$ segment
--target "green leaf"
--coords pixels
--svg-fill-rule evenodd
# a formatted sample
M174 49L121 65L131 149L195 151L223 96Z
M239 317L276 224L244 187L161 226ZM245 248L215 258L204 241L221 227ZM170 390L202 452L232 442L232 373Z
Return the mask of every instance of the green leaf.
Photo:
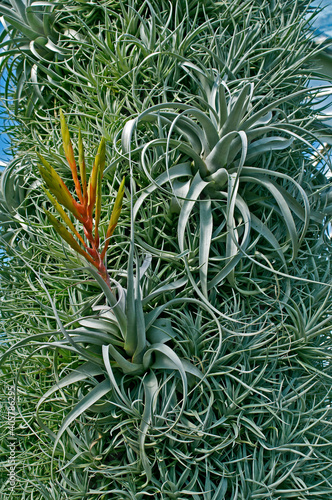
M75 369L63 378L56 384L46 391L40 399L37 405L36 410L38 416L38 411L41 405L55 392L70 385L75 384L80 381L88 379L91 379L96 376L103 374L103 369L99 366L91 362L87 362Z
M143 378L144 394L144 410L142 416L139 433L139 447L142 464L148 483L152 477L152 470L148 459L145 450L145 443L148 431L152 421L155 406L156 406L155 396L158 392L159 388L158 380L152 370Z
M274 199L277 203L280 209L290 237L292 244L292 255L291 260L294 260L296 258L300 245L296 227L295 223L290 210L288 206L287 202L284 197L281 193L277 186L267 179L264 179L258 176L254 178L253 177L243 176L240 181L254 182L253 183L259 184L266 188L272 195Z
M82 216L79 210L78 205L73 198L68 189L60 177L51 165L40 155L38 155L41 161L42 161L42 165L38 165L40 173L44 180L48 188L51 192L57 199L59 203L68 209L76 218L82 222Z
M189 280L185 277L183 278L170 283L166 283L166 284L159 287L144 298L143 297L142 302L143 306L147 304L156 297L161 294L176 290L176 289L184 286L188 281Z
M187 198L184 202L180 214L178 224L178 239L180 251L181 252L185 251L184 244L184 239L186 227L191 213L194 206L200 195L204 189L209 183L202 180L199 172L197 172L193 180L190 188L188 194Z
M127 324L127 318L125 312L122 308L121 296L124 292L121 286L118 284L118 292L120 296L118 300L116 297L94 267L90 266L88 269L98 283L105 295L105 296L111 307L111 310L115 317L123 338L124 339L126 338Z
M82 249L78 243L65 227L49 212L46 209L45 212L50 222L54 228L57 233L69 244L71 248L81 255L92 264L94 264L94 260L91 257L86 251Z
M151 344L155 344L160 343L160 344L165 343L172 339L176 336L171 324L171 320L166 318L158 318L149 329L146 334L147 339Z
M114 203L106 235L106 240L104 248L101 254L101 259L104 259L107 250L110 242L110 238L113 234L118 222L121 212L124 193L125 177L123 177ZM100 189L99 201L97 205L96 214L96 222L97 220L97 212L98 214L98 223L99 221L99 216L101 209L101 191ZM97 221L96 226L97 228Z
M250 162L254 160L258 156L267 152L278 150L282 150L288 148L293 142L295 138L286 139L282 137L274 136L272 137L268 137L258 140L251 144L248 148L248 153L246 158L246 162Z
M78 181L77 167L74 155L72 144L68 127L65 118L63 111L60 108L60 114L61 132L63 143L63 145L67 161L70 167L77 195L81 203L83 202L81 188L79 180Z
M238 96L235 101L235 103L233 107L229 113L229 115L225 123L222 128L222 136L224 136L230 132L237 131L240 125L242 119L247 112L248 102L248 97L253 91L253 84L247 83L240 92Z
M211 242L213 227L213 222L211 206L211 200L207 199L208 200L200 200L200 229L199 252L199 256L200 278L201 286L203 294L207 297L207 277L208 271L209 257Z
M129 253L127 279L126 311L127 325L125 340L125 350L128 356L133 356L135 352L137 346L136 327L136 315L135 292L135 283L133 267L134 267L134 246L133 241L131 241Z
M135 351L133 357L133 363L142 363L144 353L147 345L146 338L146 331L145 320L143 311L143 307L141 298L140 281L140 270L137 265L137 273L135 281L135 310L136 344Z
M48 190L44 188L44 191L48 198L51 202L63 220L79 240L80 240L84 247L85 247L85 242L68 216L54 197L50 194Z
M238 131L232 131L222 137L216 144L208 156L206 157L205 162L209 173L212 174L221 168L226 167L228 158L230 151L231 146L233 141L238 134Z
M57 433L53 449L52 460L54 460L54 456L56 448L64 432L69 429L70 424L83 413L87 411L90 407L96 403L112 390L112 386L110 380L104 380L94 387L88 394L83 397L80 401L70 412L64 420L58 432Z
M133 213L134 219L136 219L138 212L144 201L148 196L158 189L167 182L184 176L188 176L192 177L191 167L189 163L182 163L170 168L165 172L160 175L154 180L152 184L145 188L143 192L139 197L135 204Z
M138 374L142 373L142 368L143 368L142 364L138 363L134 361L130 361L124 358L111 343L107 346L109 352L113 358L116 363L115 367L116 366L120 367L121 370L126 374Z
M219 284L224 279L230 275L242 258L249 243L251 223L251 215L247 205L239 194L236 194L235 200L235 204L242 216L243 220L242 224L244 227L244 232L240 245L237 239L236 228L234 224L234 220L230 220L230 229L228 236L230 242L228 251L229 253L229 260L224 267L208 284L208 290ZM231 195L227 193L219 192L220 197L227 197L232 205L233 201ZM231 274L230 279L234 284L234 274ZM232 208L230 205L230 211Z
M236 204L237 194L239 183L237 174L230 174L229 179L227 202L226 215L227 236L226 237L226 262L233 258L238 252L238 232L235 225L234 212ZM234 271L234 267L229 273L227 277L230 283L235 287Z

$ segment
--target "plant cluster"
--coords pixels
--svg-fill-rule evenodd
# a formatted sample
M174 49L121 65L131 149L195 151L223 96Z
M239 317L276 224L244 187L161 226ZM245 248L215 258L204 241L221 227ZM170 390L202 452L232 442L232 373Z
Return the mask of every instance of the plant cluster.
M59 499L192 499L197 500L326 499L330 495L332 478L331 363L330 183L329 178L331 133L323 118L325 102L318 88L308 88L309 77L321 77L313 62L319 50L311 42L310 23L315 14L307 0L223 0L219 2L106 0L96 3L68 0L49 3L12 0L0 4L6 30L0 42L4 51L0 69L9 71L4 96L16 123L9 127L15 157L0 178L0 253L1 321L5 334L1 349L0 367L3 386L15 384L17 407L15 423L17 467L12 498ZM7 436L5 390L1 431L1 495L8 495L9 442Z

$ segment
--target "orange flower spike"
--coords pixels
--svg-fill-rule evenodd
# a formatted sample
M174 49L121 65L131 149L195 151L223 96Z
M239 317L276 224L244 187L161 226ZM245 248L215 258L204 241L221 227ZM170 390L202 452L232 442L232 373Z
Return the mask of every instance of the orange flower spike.
M81 130L79 130L78 140L79 162L80 175L83 192L83 204L85 208L87 205L87 191L86 172L86 168L85 161L83 144L81 134Z
M51 202L63 220L83 245L86 249L86 245L83 239L66 213L61 206L57 201L46 188L43 187L43 189L48 198Z
M51 193L56 197L58 202L69 210L78 220L83 221L82 216L79 205L73 198L68 189L64 183L61 178L50 164L39 154L39 157L43 165L38 165L40 173L46 184Z
M122 181L119 188L114 204L109 224L106 235L106 241L105 246L101 254L101 259L103 260L105 256L107 249L109 245L110 239L117 225L118 221L122 208L122 204L124 193L125 177L123 177Z
M95 262L93 258L87 252L82 249L78 243L74 238L60 222L49 212L46 209L45 212L50 222L56 231L61 237L64 240L78 253L83 256L92 264L98 267Z
M89 179L88 188L88 215L92 218L93 211L96 201L98 176L100 175L101 180L103 176L103 172L105 164L105 140L106 139L102 138L95 158L91 174Z
M102 198L102 188L101 190L102 182L102 173L100 167L98 173L97 178L96 195L96 199L95 220L95 244L97 249L99 246L99 233L98 231L101 212Z
M77 168L70 136L69 130L65 120L65 117L62 110L60 110L60 114L61 132L63 141L63 145L66 157L71 170L73 179L75 184L75 189L80 202L83 203L81 188L77 172Z

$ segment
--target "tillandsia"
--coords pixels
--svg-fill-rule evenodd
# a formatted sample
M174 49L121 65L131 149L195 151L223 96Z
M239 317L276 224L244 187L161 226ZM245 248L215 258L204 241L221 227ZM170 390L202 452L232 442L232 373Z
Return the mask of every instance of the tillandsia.
M16 386L16 485L13 497L56 500L84 498L103 500L181 499L185 500L322 499L330 497L332 475L331 374L331 178L327 173L330 149L321 150L331 130L317 115L324 112L325 103L308 84L308 78L318 76L313 57L317 53L309 30L312 0L204 0L174 0L79 2L37 2L33 0L3 0L2 14L16 23L1 40L5 53L0 66L13 78L4 85L15 123L10 130L15 158L0 177L0 324L4 333L0 349L1 376L6 387ZM95 267L56 234L42 209L43 205L62 223L81 249L93 258L40 188L29 151L39 151L61 176L77 205L66 206L66 192L58 188L60 199L45 186L70 219L89 249L93 248L82 227L79 199L60 139L59 107L63 109L71 135L82 198L88 197L88 182L94 158L85 149L87 180L83 183L79 168L78 131L69 117L79 116L83 141L101 129L114 144L104 170L99 228L101 255L114 200L123 175L127 178L122 211L104 259L113 292ZM10 446L6 394L2 403L0 499L9 496ZM68 273L63 251L87 264ZM44 47L39 46L48 36L55 46ZM96 204L91 221L94 239ZM36 25L38 36L25 30ZM91 146L97 150L102 133ZM106 185L113 173L111 193ZM124 128L122 151L119 142Z
M100 244L99 228L102 200L102 182L105 165L105 139L101 138L88 183L87 182L85 158L81 132L79 132L78 143L80 180L69 131L63 112L60 110L61 131L66 159L70 167L77 197L79 201L76 201L61 178L52 166L42 155L38 155L42 164L37 165L48 189L44 188L45 193L70 231L52 214L48 210L44 211L55 230L75 251L81 255L97 269L100 275L110 288L110 281L105 262L105 258L111 237L117 225L121 210L124 193L125 176L122 180L114 204L106 234L105 243L101 252L99 248ZM66 208L82 225L86 241L78 231L70 218L61 206ZM76 236L76 240L71 233Z
M143 299L141 281L150 265L152 256L146 255L142 267L134 256L134 234L132 234L128 263L126 290L117 282L118 300L111 291L110 281L104 261L110 238L118 222L123 199L125 178L123 178L116 198L106 234L106 240L103 250L99 252L99 234L98 229L101 211L101 186L105 164L105 140L101 139L88 184L86 178L86 171L81 134L79 134L79 176L69 132L63 112L60 110L61 130L65 154L70 167L78 201L71 195L63 181L51 165L40 155L40 172L48 188L44 191L71 232L47 210L44 210L56 232L76 251L87 259L94 266L89 270L105 294L106 301L111 305L111 312L107 306L101 306L99 317L80 321L81 327L68 331L63 325L50 295L44 287L52 306L59 328L70 347L82 356L86 361L82 368L85 376L87 368L97 375L108 375L96 388L99 399L113 390L121 394L118 384L118 379L129 375L134 383L136 377L143 378L145 408L141 420L137 452L148 481L152 478L152 471L145 449L146 437L154 416L154 402L162 384L157 375L159 370L172 370L176 379L180 378L181 383L178 389L181 395L178 409L174 420L170 425L170 415L159 429L164 433L170 433L181 417L187 402L189 387L188 377L194 378L210 390L208 382L204 380L204 374L187 359L181 358L168 343L175 339L176 335L166 311L177 305L189 302L206 309L205 305L193 298L182 297L170 299L160 306L146 312L143 307L158 296L181 288L188 281L184 278L159 287ZM86 396L66 417L55 439L54 451L63 433L74 419L95 402L96 394L92 389ZM66 208L83 226L86 243L62 207ZM39 404L47 397L58 389L58 384L44 395ZM72 375L62 380L63 385L72 384ZM217 321L216 326L221 340L221 328ZM92 337L96 348L90 351ZM134 275L134 263L136 259L136 275Z
M277 107L304 94L302 90L265 104L264 97L254 96L254 83L240 82L233 92L219 76L212 79L209 73L192 64L183 64L184 71L197 80L199 92L199 107L190 102L167 102L152 106L127 122L122 132L122 152L129 155L135 142L135 152L140 151L140 165L150 183L137 201L134 210L134 218L138 214L143 201L156 190L162 190L172 196L170 211L179 213L177 235L180 254L189 251L192 259L196 254L196 239L189 228L195 205L199 206L198 232L199 243L197 265L201 290L206 299L213 287L218 287L227 280L233 288L240 289L235 268L247 258L249 265L265 266L258 261L255 239L264 240L274 258L265 261L274 274L276 258L280 269L286 276L288 263L295 260L310 224L322 222L324 215L312 209L308 196L302 186L299 176L294 179L282 170L282 151L289 150L295 140L307 144L305 130L291 122L292 118L285 117ZM145 123L153 124L152 133L148 136L145 128L140 143L139 126ZM280 238L280 225L285 228ZM221 259L216 266L213 258ZM171 192L165 189L168 183L171 187ZM192 272L187 265L187 272L190 277ZM192 279L197 292L201 293ZM282 184L288 185L288 191Z

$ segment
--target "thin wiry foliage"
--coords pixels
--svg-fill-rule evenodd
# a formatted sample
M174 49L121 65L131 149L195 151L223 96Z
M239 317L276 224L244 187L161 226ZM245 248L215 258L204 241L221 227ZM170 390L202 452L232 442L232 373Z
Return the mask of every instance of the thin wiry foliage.
M196 500L327 499L331 493L331 329L330 214L329 156L330 130L319 117L326 103L307 85L310 77L320 78L310 31L309 1L223 0L219 2L107 0L94 4L72 0L45 5L16 0L0 3L6 29L0 41L4 50L0 71L9 71L4 96L16 122L10 130L15 158L1 175L0 197L1 245L1 322L5 335L1 350L2 387L15 385L17 406L15 422L16 483L11 498L57 499L192 499ZM65 113L77 160L84 147L86 171L81 170L81 187L90 174L100 139L106 138L106 160L103 182L98 184L98 213L95 220L106 269L103 275L77 251L82 231L80 216L64 215L61 195L51 207L43 190L37 152L50 172L56 172L72 195L70 207L79 206L79 181L67 164L69 142L60 133L60 108ZM9 449L6 392L2 394L1 457L1 494L8 498ZM120 183L124 190L122 207L113 236L109 237L109 222ZM71 232L71 239L58 224L59 213Z

